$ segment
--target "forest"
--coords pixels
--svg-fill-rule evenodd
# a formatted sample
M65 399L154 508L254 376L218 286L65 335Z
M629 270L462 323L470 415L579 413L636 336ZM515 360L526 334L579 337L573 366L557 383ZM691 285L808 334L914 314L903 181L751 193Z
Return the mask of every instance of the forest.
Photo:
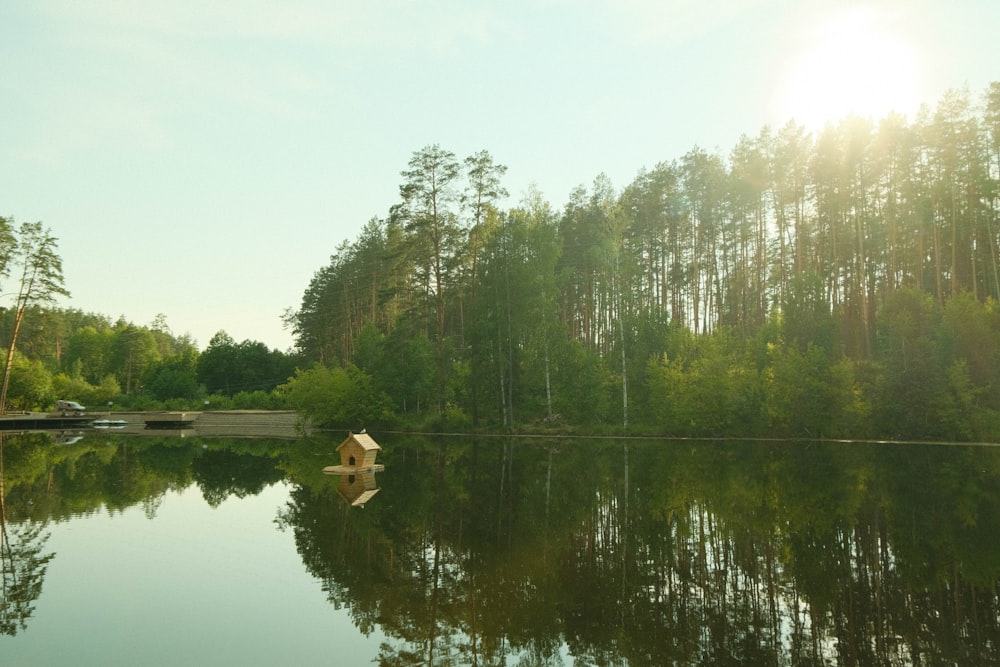
M371 218L354 241L344 241L308 284L299 309L287 317L307 363L284 388L291 403L320 421L349 424L392 422L428 428L512 430L527 429L690 436L905 438L935 440L996 440L1000 435L1000 313L1000 81L979 95L955 89L911 119L896 114L875 121L851 116L812 134L796 123L741 136L727 155L696 146L685 154L640 171L632 182L617 190L604 174L573 191L561 211L532 190L513 208L503 210L505 167L486 150L462 159L436 143L414 152L401 176L400 197L384 218Z
M685 154L638 171L634 181L618 189L602 174L573 190L560 210L533 188L506 210L505 166L484 150L463 159L435 143L414 152L402 173L398 201L336 248L284 320L295 336L295 349L284 353L219 331L203 352L187 337L172 335L163 316L146 326L30 301L0 309L0 342L18 340L9 347L10 389L4 405L13 409L43 409L59 397L129 409L295 408L319 425L354 428L377 425L421 430L645 434L663 436L807 437L995 441L1000 437L1000 164L1000 81L980 93L953 89L915 117L845 118L814 133L793 122L740 137L728 154L695 146Z
M0 283L13 303L0 309L0 340L5 345L2 381L0 385L0 415L26 411L51 410L58 399L71 399L93 409L110 410L114 407L133 409L251 408L284 407L284 401L273 389L288 380L299 362L297 354L269 350L263 343L248 340L238 343L221 329L202 353L188 336L174 336L161 313L147 326L138 326L122 317L113 323L107 316L54 306L58 297L72 296L65 284L56 236L41 221L16 223L14 219L0 216Z
M12 358L8 406L11 410L49 410L57 399L75 399L94 411L117 409L141 410L160 409L277 409L287 407L284 399L275 389L289 379L300 362L298 354L269 349L263 342L248 340L237 342L224 331L218 332L203 351L187 335L173 335L163 314L147 325L138 325L123 318L113 321L103 315L70 309L30 305L27 309ZM15 309L0 309L0 340L11 341L15 324Z

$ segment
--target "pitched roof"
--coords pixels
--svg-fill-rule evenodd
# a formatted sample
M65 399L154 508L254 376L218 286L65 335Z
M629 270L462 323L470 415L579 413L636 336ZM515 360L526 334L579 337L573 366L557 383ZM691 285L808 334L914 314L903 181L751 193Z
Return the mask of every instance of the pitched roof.
M381 450L381 447L374 440L371 436L366 433L349 433L348 437L337 447L338 451L350 442L353 441L362 447L365 451L376 450Z

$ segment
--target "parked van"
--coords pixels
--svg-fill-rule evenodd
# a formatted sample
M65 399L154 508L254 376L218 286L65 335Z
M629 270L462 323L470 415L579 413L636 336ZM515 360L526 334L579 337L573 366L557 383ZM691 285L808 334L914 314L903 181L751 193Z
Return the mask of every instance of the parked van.
M59 412L63 416L67 416L67 414L72 413L77 416L81 415L85 412L86 408L78 403L78 402L66 400L58 400L56 403L56 412Z

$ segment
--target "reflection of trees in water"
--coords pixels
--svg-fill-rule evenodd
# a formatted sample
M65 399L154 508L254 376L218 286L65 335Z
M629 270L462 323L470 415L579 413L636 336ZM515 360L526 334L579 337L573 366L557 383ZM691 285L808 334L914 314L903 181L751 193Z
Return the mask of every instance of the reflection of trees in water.
M48 433L10 435L0 431L0 594L0 633L12 634L24 629L42 589L46 568L54 555L43 552L49 533L44 530L48 521L95 512L104 506L110 513L140 504L147 517L153 518L168 489L186 487L197 480L209 502L216 506L231 494L243 498L284 477L276 467L278 449L272 441L233 442L213 441L213 447L246 449L242 452L208 450L201 442L188 442L170 438L116 437L113 442L97 433L70 444L56 446ZM254 455L254 450L268 455Z
M46 565L44 521L107 507L109 511L139 504L152 516L164 491L197 483L211 501L255 493L288 469L297 486L278 523L293 530L305 567L319 579L333 604L347 608L361 633L380 627L388 638L380 653L381 664L561 664L563 652L591 665L691 663L846 664L997 664L999 639L1000 450L983 448L671 443L503 440L387 443L380 493L362 510L350 507L335 493L338 480L321 474L333 444L255 442L161 442L148 438L82 442L59 447L25 438L7 451L4 528L12 511L17 525L4 538L3 628L22 628L40 591Z
M0 634L12 636L25 629L28 621L34 610L34 604L40 595L47 566L54 554L42 552L50 534L44 531L44 523L27 520L15 523L8 521L4 463L4 443L6 434L0 433L0 587Z
M1 519L2 535L0 542L0 560L2 587L0 598L0 634L13 635L26 628L27 622L34 610L34 605L41 593L47 566L55 554L42 552L50 534L43 532L44 524L29 521L24 523L12 525Z
M241 498L259 494L263 489L283 479L285 474L276 467L274 459L257 456L249 453L241 453L223 450L207 451L193 461L192 466L194 480L200 487L205 500L211 507L217 507L230 496Z
M560 664L563 651L589 664L980 664L997 662L1000 643L1000 556L992 545L1000 529L1000 460L993 450L847 448L843 446L683 445L632 443L628 448L561 443L559 455L546 446L492 443L488 445L411 446L405 470L389 461L381 493L364 511L349 508L328 488L297 489L282 521L294 528L300 553L335 605L347 607L363 633L378 624L391 639L380 652L380 664Z

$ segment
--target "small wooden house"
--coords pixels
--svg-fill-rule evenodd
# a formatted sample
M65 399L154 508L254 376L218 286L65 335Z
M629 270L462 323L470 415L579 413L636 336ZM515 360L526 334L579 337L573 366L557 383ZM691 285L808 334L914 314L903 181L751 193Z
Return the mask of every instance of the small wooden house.
M376 457L381 448L368 433L361 433L349 433L348 437L336 448L340 455L341 465L347 468L355 468L360 471L376 467Z

